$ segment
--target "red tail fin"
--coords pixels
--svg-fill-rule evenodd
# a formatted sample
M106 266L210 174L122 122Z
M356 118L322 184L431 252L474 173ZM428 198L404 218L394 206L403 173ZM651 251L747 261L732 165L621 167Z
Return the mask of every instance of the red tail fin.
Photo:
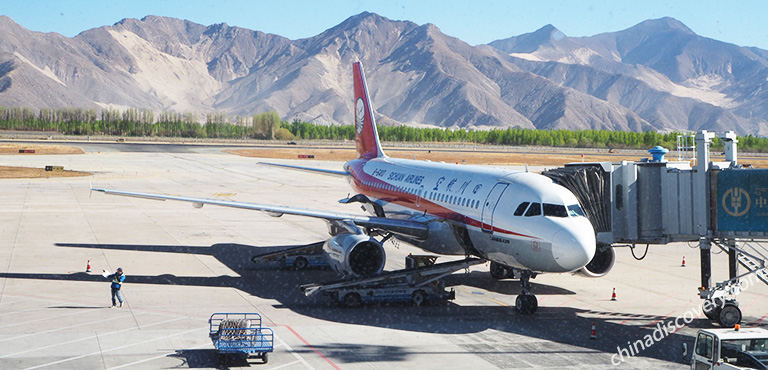
M355 62L353 65L354 89L355 109L356 143L358 158L364 158L368 159L372 158L385 156L381 148L371 105L364 73L361 62Z

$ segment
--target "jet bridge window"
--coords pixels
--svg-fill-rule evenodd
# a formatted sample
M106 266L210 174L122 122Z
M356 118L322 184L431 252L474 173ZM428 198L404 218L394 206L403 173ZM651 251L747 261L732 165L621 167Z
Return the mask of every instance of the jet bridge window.
M568 213L564 205L553 204L543 203L543 212L544 216L558 217L562 217L564 218L568 216Z
M541 205L540 203L533 202L525 214L526 217L538 216L542 214Z
M531 202L522 202L517 208L514 213L514 216L522 216L530 203Z

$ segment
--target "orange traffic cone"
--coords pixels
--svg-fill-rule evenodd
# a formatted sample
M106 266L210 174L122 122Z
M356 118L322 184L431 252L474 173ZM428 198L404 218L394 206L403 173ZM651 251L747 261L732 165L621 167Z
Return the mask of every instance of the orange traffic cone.
M685 257L683 255L681 267L686 267Z
M616 291L615 287L614 286L612 294L611 301L615 301L617 300Z
M597 339L596 332L596 326L595 322L592 322L591 332L590 339L593 340Z
M87 265L86 272L91 272L91 264L89 259L87 262Z

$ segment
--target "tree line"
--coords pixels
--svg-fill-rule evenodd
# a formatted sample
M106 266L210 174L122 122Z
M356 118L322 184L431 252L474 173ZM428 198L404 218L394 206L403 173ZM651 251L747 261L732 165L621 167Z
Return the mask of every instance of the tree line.
M26 107L0 107L0 130L56 132L67 135L100 135L146 137L221 138L229 139L328 140L355 140L355 125L319 125L295 119L291 122L281 121L278 114L274 111L248 116L236 116L233 120L224 112L219 111L206 114L203 123L196 113L163 111L156 115L152 110L131 108L122 111L110 108L100 110L81 108L44 108L37 110ZM502 145L595 148L621 148L648 149L657 145L670 149L676 149L678 132L661 133L653 131L639 132L595 130L542 130L515 128L484 130L473 130L438 128L420 128L405 126L378 126L381 141L408 142L451 142ZM752 152L768 152L768 138L749 135L738 138L740 150ZM716 137L712 145L716 149L721 149L722 145Z

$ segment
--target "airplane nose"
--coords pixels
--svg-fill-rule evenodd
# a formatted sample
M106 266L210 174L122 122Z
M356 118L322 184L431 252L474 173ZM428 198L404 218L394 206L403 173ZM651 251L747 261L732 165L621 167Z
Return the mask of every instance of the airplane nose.
M556 232L553 236L553 243L552 247L553 255L558 265L563 268L563 271L573 271L583 267L593 259L596 249L596 239L590 223L587 227L564 228Z

